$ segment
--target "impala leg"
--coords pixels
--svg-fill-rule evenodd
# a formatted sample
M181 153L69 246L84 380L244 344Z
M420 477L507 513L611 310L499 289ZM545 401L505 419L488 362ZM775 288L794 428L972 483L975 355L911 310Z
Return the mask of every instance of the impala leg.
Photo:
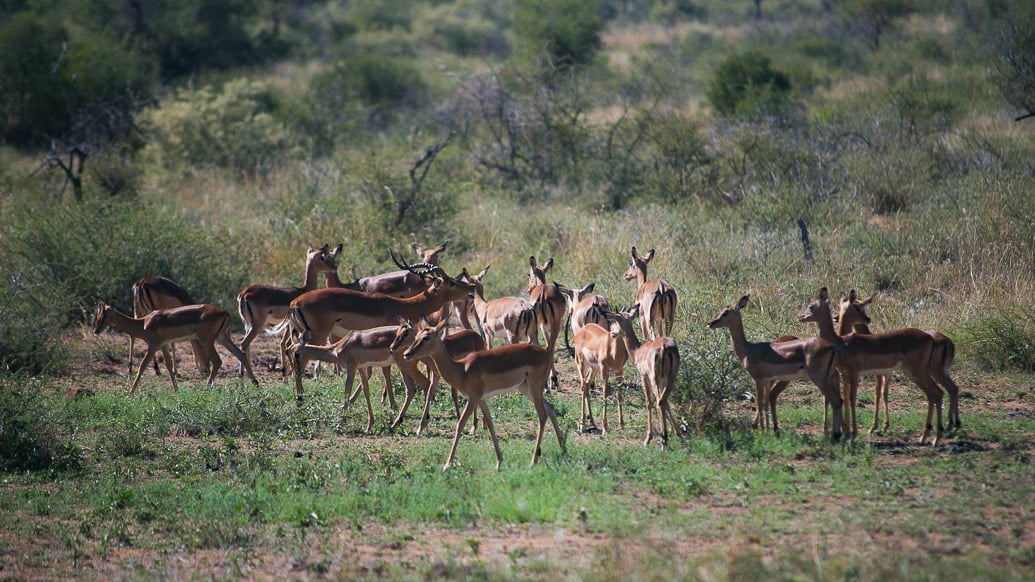
M178 391L178 387L176 381L171 361L172 359L168 345L163 345L161 348L161 353L163 354L165 365L170 377L174 391ZM209 380L209 385L213 384L211 377Z
M384 366L382 370L385 382L385 390L387 394L390 407L394 410L398 409L398 405L394 396L394 392L391 377L391 366ZM382 394L382 405L384 405L385 394Z
M400 370L406 391L404 402L396 418L393 422L390 428L394 430L401 424L410 405L415 395L418 382L424 388L425 394L428 386L428 378L425 376L415 367L412 371L408 372ZM418 374L420 377L413 377L412 374Z
M644 447L648 446L653 436L653 426L650 397L652 386L649 377L644 374L641 378L644 389L644 393L646 417L646 434L643 443ZM664 427L664 418L662 418L662 424Z
M583 382L582 391L581 419L580 424L580 432L589 432L596 428L595 421L592 415L591 400L591 393L595 385L592 378L587 382ZM606 415L605 417L605 428L606 426Z
M615 386L615 390L617 393L618 408L619 418L619 430L624 429L625 423L624 423L623 400L623 386L621 382L616 382Z
M479 408L481 409L484 419L484 423L489 433L495 452L497 459L496 470L499 471L502 463L502 454L498 442L498 438L495 432L493 423L488 406L485 400L479 400Z
M879 422L881 405L883 396L881 383L883 376L877 375L874 390L874 408L873 419L869 431L871 434L876 433Z
M196 365L202 375L208 375L210 368L210 361L203 347L200 342L196 340L192 340L190 343L193 356L194 356Z
M144 357L141 361L134 379L131 383L129 391L130 395L134 392L143 372L154 357L155 351L149 345Z
M880 382L882 396L883 396L884 417L883 430L886 432L890 427L889 380L888 376L883 375L878 378L879 383Z
M601 434L605 434L609 431L608 414L607 416L608 408L608 390L607 375L602 373L602 401L603 405L602 414L602 429Z
M303 397L303 390L302 379L305 368L309 363L308 359L303 358L301 354L302 352L301 348L296 350L294 357L293 372L295 379L295 384L296 400L301 401Z
M779 435L780 430L777 418L776 406L778 396L789 383L790 382L775 382L767 384L767 397L769 413L772 420L772 425L774 434Z
M239 376L244 376L246 368L244 362L250 362L250 345L261 331L256 327L249 327L245 336L242 340L241 346L241 350L244 355L239 373Z
M217 338L217 342L225 348L240 361L242 368L248 377L255 386L259 385L249 361L244 351L235 344L231 338L229 326ZM215 371L210 371L213 378L218 371L222 363L221 359L213 346L208 356L210 366L215 367Z
M433 400L438 381L438 377L434 370L431 370L431 374L425 392L425 402L415 435L420 436L426 428L430 418L430 406ZM454 389L453 394L454 405L457 405L456 395ZM457 417L460 418L459 410L457 407Z
M374 415L371 402L369 387L370 368L360 368L358 371L361 385L367 406L368 420L365 430L366 433L373 432L374 424Z
M961 426L959 411L959 387L949 375L947 370L935 370L933 374L934 379L944 390L949 396L949 402L947 426L949 430L959 429Z
M555 412L551 404L543 398L542 401L544 409L551 422L555 432L562 454L568 454L562 433L557 422Z
M456 426L454 437L446 462L443 467L443 471L449 469L455 459L455 455L459 440L465 424L468 418L479 404L471 397L461 413Z

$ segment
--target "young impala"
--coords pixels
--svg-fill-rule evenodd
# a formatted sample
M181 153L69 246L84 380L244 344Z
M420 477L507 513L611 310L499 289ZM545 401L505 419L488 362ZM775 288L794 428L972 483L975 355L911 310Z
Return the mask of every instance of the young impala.
M768 416L771 412L774 432L779 431L775 405L768 397L769 386L775 382L806 379L813 382L833 408L832 439L840 439L843 423L842 400L836 385L836 352L832 343L821 338L796 339L778 342L749 342L745 336L741 312L749 303L749 295L744 295L738 302L725 308L707 325L711 330L726 328L730 330L734 352L755 383L756 401L759 410L760 428L764 430L768 428Z
M654 408L661 423L662 437L662 449L667 448L668 440L668 431L667 422L672 422L673 431L677 431L677 425L671 411L668 400L674 390L681 362L680 354L674 340L668 336L650 340L641 343L635 333L632 322L639 314L639 306L633 306L630 310L607 315L619 327L625 347L640 375L643 386L647 416L647 431L643 445L648 446L654 435L651 400L655 403Z
M639 255L634 245L631 250L631 260L630 265L624 276L625 281L637 280L636 304L639 305L641 329L644 336L651 339L670 334L674 323L677 300L677 296L673 287L663 279L647 279L647 264L653 259L655 251L651 249L644 258Z
M168 309L197 303L186 289L168 278L161 276L145 276L135 282L132 287L133 307L133 317L142 318L151 312L158 309ZM197 342L190 342L198 369L206 375L209 371L209 363L203 349ZM129 351L129 375L133 374L133 359L135 338L131 336ZM175 356L175 344L170 344L170 350L173 355L172 367L173 372L177 372L177 364ZM159 375L158 360L157 356L152 362L156 375Z
M244 354L233 342L230 335L230 315L218 306L206 304L192 305L166 310L156 310L142 318L134 318L120 312L101 301L96 309L94 333L98 334L110 325L133 337L144 340L147 345L147 351L130 386L129 393L134 391L145 368L158 351L163 351L167 367L174 390L178 388L171 366L171 358L167 346L176 341L198 341L210 361L208 382L211 386L223 362L214 346L219 343L239 359L249 378L254 384L258 383Z
M928 402L927 416L920 443L925 442L932 429L932 417L936 418L937 426L932 444L936 446L942 435L943 428L941 423L942 391L931 378L929 369L934 347L934 339L928 334L916 328L907 328L876 334L842 333L851 330L843 312L839 318L841 330L834 330L827 289L822 287L817 298L799 314L799 321L812 321L817 324L820 338L833 344L838 354L837 365L842 377L845 405L850 418L851 425L848 429L853 440L857 434L856 405L859 377L863 373L889 374L896 369L901 369L924 393Z
M413 343L403 354L403 358L414 360L431 356L443 378L459 392L469 399L457 423L451 448L443 469L448 469L454 461L457 447L464 425L476 408L480 409L495 449L498 471L503 460L486 398L513 391L520 391L532 401L538 418L538 427L531 464L535 464L541 454L541 443L547 419L551 421L563 454L566 450L553 408L544 398L544 391L549 378L553 362L553 355L549 350L527 343L510 344L472 353L454 360L446 350L443 340L445 333L445 320L437 325L423 329L417 333Z
M304 281L302 287L278 287L266 285L252 285L241 291L237 296L238 310L245 327L245 336L242 341L241 349L249 358L251 342L262 332L277 333L282 329L278 327L287 317L290 303L306 292L317 288L319 274L337 272L336 253L330 252L327 245L315 250L311 244L307 246ZM286 352L287 342L285 338L281 343L281 355L284 373L288 373L288 361Z

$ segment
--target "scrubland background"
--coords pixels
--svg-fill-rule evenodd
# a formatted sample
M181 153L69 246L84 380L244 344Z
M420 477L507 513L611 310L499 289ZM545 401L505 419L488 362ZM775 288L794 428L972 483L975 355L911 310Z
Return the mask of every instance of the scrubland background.
M170 577L319 576L505 577L639 575L690 554L668 577L915 578L970 575L1025 578L1033 568L1030 486L1022 477L1031 452L1035 319L1035 120L1035 16L1028 2L1005 0L688 1L684 0L455 0L130 2L56 0L0 4L0 453L9 535L0 538L0 575L41 575L114 560L119 575L146 578L149 564ZM426 441L360 439L371 460L351 477L388 492L401 472L428 470L418 491L458 490L482 502L475 510L391 498L377 507L314 508L303 501L343 489L343 465L305 466L301 441L334 449L356 435L338 422L339 388L333 379L317 385L310 408L294 410L287 385L270 373L257 395L225 375L211 392L199 383L172 395L163 377L127 402L123 345L84 334L98 296L128 311L130 284L142 275L162 274L236 315L235 294L251 283L299 285L306 244L343 243L342 279L391 270L388 251L448 241L442 264L451 273L493 265L485 283L488 297L521 293L530 256L555 259L553 279L574 288L591 282L617 306L631 304L635 288L622 280L631 247L657 250L650 273L668 279L680 296L674 336L685 359L676 401L687 432L669 458L637 449L635 434L616 436L636 454L585 461L579 454L608 456L607 444L569 442L578 471L547 453L548 467L502 477L515 488L572 482L539 512L493 510L484 495L495 488L484 435L459 448L471 466L442 477L435 473L451 434L445 407L440 437ZM750 386L722 334L704 328L722 307L751 292L745 324L751 340L816 333L793 316L822 287L878 295L870 311L878 330L909 326L941 330L957 342L956 372L972 424L952 460L913 450L919 417L896 418L891 444L832 449L815 433L821 406L804 386L791 401L789 438L753 436L736 397ZM620 507L650 491L659 512L688 500L707 514L775 458L789 475L763 475L783 503L815 485L823 464L841 481L867 479L900 450L918 464L888 470L950 483L952 511L923 526L888 525L890 542L872 533L865 548L833 550L796 562L802 548L890 518L864 512L859 521L783 536L867 495L859 490L823 489L822 513L729 515L706 523L741 550L706 544L692 552L676 540L706 534L679 522L648 529L637 510L617 527L584 506L600 495ZM598 562L553 570L534 548L497 563L478 552L482 525L580 531ZM234 509L153 501L199 483L245 497L262 473L298 495L291 501L237 501L251 516L226 525ZM344 563L325 548L344 524L357 536L364 526L412 561L380 556ZM1018 511L995 515L1008 531L985 531L959 514L993 499L1015 499ZM424 527L451 533L449 549L468 548L465 560L410 552ZM1010 474L990 498L945 474L988 474L990 466ZM627 476L604 488L585 472L602 465ZM521 428L505 464L522 465L529 445ZM878 474L881 491L927 494ZM958 544L917 534L942 528L962 531ZM651 559L633 560L612 540L628 538ZM503 399L498 414L528 416L526 403ZM571 427L577 413L561 390L557 405ZM64 399L68 388L87 388L91 399ZM576 388L567 354L561 354L569 392ZM199 569L179 568L171 557L185 553ZM809 230L812 258L805 257L799 223ZM101 492L77 502L84 488Z

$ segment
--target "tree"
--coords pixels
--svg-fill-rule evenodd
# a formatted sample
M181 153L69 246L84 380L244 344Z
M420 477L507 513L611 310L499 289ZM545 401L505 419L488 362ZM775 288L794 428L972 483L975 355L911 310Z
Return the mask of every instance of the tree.
M769 57L757 51L749 51L744 53L726 56L707 85L706 93L708 100L721 115L729 116L779 113L789 102L792 88L789 75L773 67Z
M545 51L553 67L564 67L585 65L592 61L602 46L601 34L605 25L604 19L600 16L597 4L591 0L518 0L514 27L520 46L533 55Z
M1007 14L993 31L992 49L997 72L1000 90L1008 102L1022 112L1016 119L1018 121L1035 116L1035 10L1028 9L1026 14Z

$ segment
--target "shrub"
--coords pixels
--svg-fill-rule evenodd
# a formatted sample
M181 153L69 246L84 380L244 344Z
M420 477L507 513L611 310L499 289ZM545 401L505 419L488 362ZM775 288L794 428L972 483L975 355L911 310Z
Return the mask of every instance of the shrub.
M275 100L266 86L261 82L240 78L227 83L221 88L206 86L197 90L190 88L179 90L172 101L144 112L141 123L151 139L145 150L145 156L168 168L199 166L219 166L251 173L268 170L299 154L296 140L273 114Z
M981 369L994 372L1017 371L1030 373L1035 371L1035 314L1027 310L1021 313L997 315L974 322L961 333L958 345L965 346L964 351Z
M74 470L80 466L80 452L70 440L75 431L61 424L60 418L42 396L39 384L23 374L9 375L0 370L0 471Z
M23 273L24 286L46 289L55 295L53 309L44 304L26 303L25 310L50 310L48 328L57 329L82 320L85 313L91 313L94 298L112 298L117 307L131 310L130 291L132 283L141 276L155 274L168 275L186 288L199 300L229 307L236 292L244 286L241 267L226 257L221 240L184 222L180 218L136 201L89 197L83 203L53 208L45 213L35 212L30 203L11 214L11 225L6 232L11 253L6 259L6 266L13 273Z
M792 88L789 76L773 66L770 58L758 51L749 51L744 53L726 56L707 85L706 96L716 111L725 116L773 115L782 112L789 103Z
M601 34L606 23L599 13L599 6L592 0L518 0L515 12L514 31L518 42L528 56L539 55L544 50L552 66L561 68L588 64L594 59L602 46Z

